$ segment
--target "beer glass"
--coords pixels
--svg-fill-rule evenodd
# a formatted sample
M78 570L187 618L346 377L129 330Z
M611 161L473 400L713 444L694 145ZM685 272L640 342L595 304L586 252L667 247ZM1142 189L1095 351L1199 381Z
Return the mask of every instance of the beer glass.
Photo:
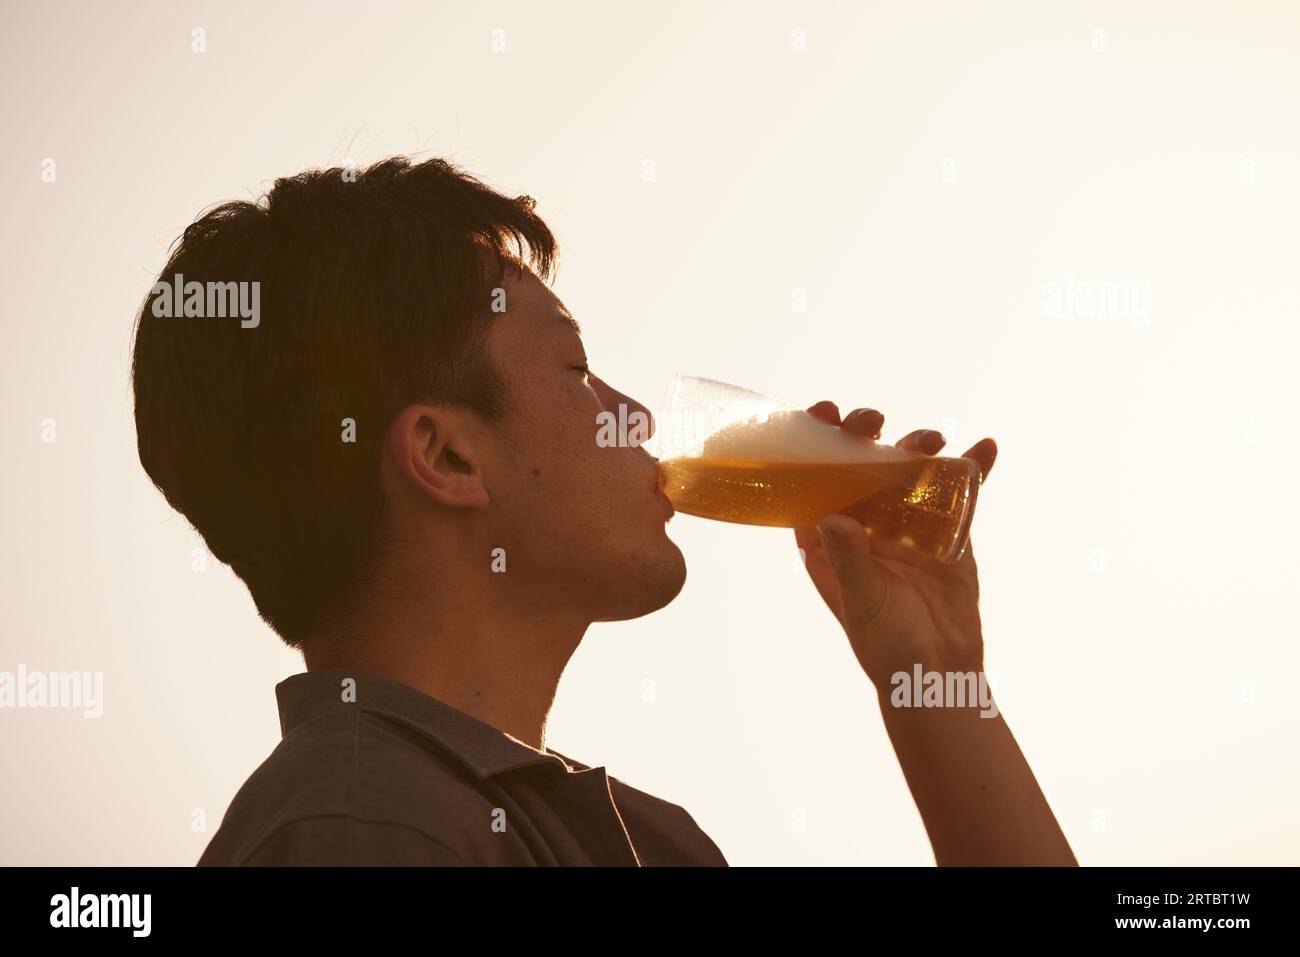
M966 548L980 481L979 466L973 459L924 455L848 433L789 403L735 386L680 374L674 375L647 448L658 460L664 492L679 512L722 521L789 528L812 527L823 514L838 512L859 520L872 540L905 545L947 564L958 560Z

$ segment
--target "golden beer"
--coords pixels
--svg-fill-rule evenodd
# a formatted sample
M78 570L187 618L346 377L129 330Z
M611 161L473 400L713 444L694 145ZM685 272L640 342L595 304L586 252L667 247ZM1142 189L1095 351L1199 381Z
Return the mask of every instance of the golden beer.
M978 465L969 459L929 456L845 435L802 412L784 412L725 430L705 443L697 455L676 457L660 463L665 494L679 512L727 522L795 528L814 526L821 516L836 511L860 521L874 542L898 543L946 562L955 561L964 551L978 491ZM772 445L788 444L790 455L778 457Z

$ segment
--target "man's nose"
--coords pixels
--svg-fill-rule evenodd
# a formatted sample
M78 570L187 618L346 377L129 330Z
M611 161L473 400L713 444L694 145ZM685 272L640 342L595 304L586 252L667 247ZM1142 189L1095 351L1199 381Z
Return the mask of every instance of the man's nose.
M619 416L619 405L626 406L625 420L628 424L629 436L636 436L638 446L653 436L655 429L654 417L645 406L595 377L603 403L606 409ZM645 429L634 428L641 421L635 417L633 413L639 413L644 417Z

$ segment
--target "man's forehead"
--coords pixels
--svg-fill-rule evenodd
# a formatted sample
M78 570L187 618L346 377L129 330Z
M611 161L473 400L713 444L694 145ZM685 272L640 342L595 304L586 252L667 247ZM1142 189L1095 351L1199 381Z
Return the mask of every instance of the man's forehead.
M494 317L492 332L495 348L507 350L518 361L527 363L540 360L542 354L557 349L568 351L582 349L581 330L577 322L562 301L539 279L529 271L513 273L502 282L505 299L503 313Z

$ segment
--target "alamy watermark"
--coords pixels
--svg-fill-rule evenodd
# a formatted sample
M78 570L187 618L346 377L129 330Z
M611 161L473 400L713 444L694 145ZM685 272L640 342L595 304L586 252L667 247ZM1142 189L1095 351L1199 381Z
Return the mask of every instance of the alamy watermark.
M638 447L646 442L650 435L650 422L647 414L639 410L629 410L626 403L619 403L617 414L611 410L604 410L597 414L596 421L597 427L596 442L599 447Z
M85 718L100 718L103 713L103 672L55 672L29 671L26 665L19 663L16 672L0 671L0 709L82 709Z
M50 926L54 928L116 928L131 929L133 937L148 937L151 932L151 893L83 894L78 886L72 886L68 894L55 894L51 899Z
M1149 327L1152 317L1153 299L1151 282L1111 280L1090 280L1077 278L1068 272L1061 281L1053 280L1043 284L1043 315L1050 319L1079 320L1118 320L1131 322L1136 327Z
M925 672L920 664L915 664L911 672L902 671L893 673L890 683L893 688L890 695L891 706L898 708L973 708L979 705L982 718L995 718L999 712L993 698L985 672Z
M176 273L171 284L161 280L152 287L154 298L151 308L155 317L238 318L242 328L256 328L260 323L260 281L201 282L184 280L183 274Z

